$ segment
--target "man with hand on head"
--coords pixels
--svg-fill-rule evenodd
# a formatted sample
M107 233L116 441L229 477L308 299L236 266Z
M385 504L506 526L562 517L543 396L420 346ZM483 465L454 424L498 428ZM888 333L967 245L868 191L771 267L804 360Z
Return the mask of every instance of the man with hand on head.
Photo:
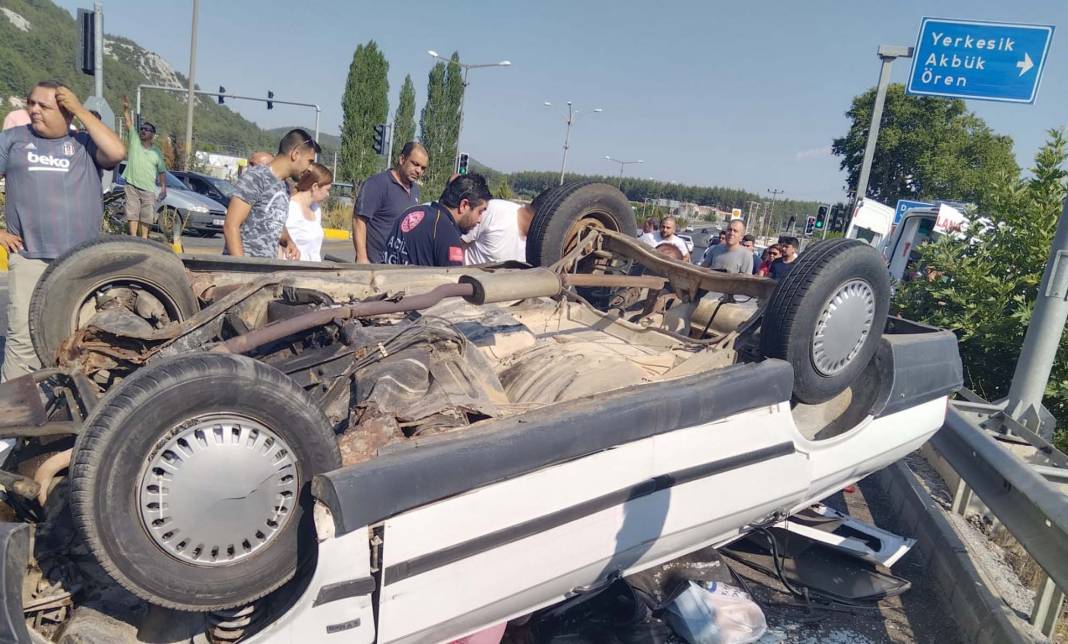
M0 229L0 244L9 254L7 329L2 379L13 379L41 367L29 334L29 305L35 286L50 262L76 245L100 236L103 210L100 172L114 167L126 156L126 147L117 135L83 106L70 88L53 81L43 81L34 86L26 100L30 123L0 132L0 174L6 177L6 230ZM72 134L70 128L75 117L85 125L85 131Z
M386 244L385 263L390 264L430 266L463 266L465 256L461 235L477 226L492 196L484 178L477 174L457 175L448 183L438 201L413 207L404 212L396 222Z
M422 145L413 141L405 144L402 148L395 167L370 177L364 182L354 206L352 226L353 240L357 263L384 263L386 243L400 215L419 202L420 192L418 181L426 171L429 161L428 153Z
M223 228L225 243L224 255L277 258L280 246L286 259L300 259L299 251L285 229L289 208L289 192L286 179L297 180L310 165L321 148L304 129L295 129L288 132L280 141L277 154L268 164L250 167L238 181L228 207Z

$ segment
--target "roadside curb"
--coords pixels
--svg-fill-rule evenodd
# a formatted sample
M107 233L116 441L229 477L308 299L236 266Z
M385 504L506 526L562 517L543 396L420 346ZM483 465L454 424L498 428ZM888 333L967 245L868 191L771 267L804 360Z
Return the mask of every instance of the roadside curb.
M331 228L323 228L324 235L324 239L334 241L351 240L351 233L347 230Z
M960 630L962 641L984 644L1027 644L1035 641L1017 629L1015 622L1017 618L1011 609L989 588L954 528L942 513L942 508L934 502L916 480L915 476L903 461L899 461L869 477L886 494L900 523L899 531L917 539L914 547L946 603L946 609Z

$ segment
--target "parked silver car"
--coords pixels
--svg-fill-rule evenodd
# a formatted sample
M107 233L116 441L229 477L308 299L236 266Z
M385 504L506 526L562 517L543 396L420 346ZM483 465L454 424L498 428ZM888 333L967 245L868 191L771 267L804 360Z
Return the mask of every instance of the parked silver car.
M186 233L211 237L222 231L226 210L225 206L214 200L190 190L174 173L166 172L167 190L166 198L157 204L158 219L154 227L168 234L172 230L177 218L177 222ZM125 163L119 165L115 172L115 183L110 190L122 193L125 184L122 173L125 168Z

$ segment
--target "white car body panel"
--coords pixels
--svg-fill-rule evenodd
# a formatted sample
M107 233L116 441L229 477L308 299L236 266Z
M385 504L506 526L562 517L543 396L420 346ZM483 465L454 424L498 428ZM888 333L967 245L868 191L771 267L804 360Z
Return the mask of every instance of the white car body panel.
M879 418L868 417L851 430L827 440L812 441L799 434L788 402L739 413L722 420L656 435L480 488L398 514L382 523L384 582L380 593L378 642L449 641L548 606L616 571L629 575L703 547L725 545L776 512L793 513L894 462L924 443L944 422L947 398L943 396ZM375 625L370 617L371 595L311 606L321 586L368 574L368 530L362 529L320 543L320 565L303 598L289 613L252 641L277 643L324 641L368 642L375 639ZM681 480L668 477L711 463L723 462L789 443L795 451ZM597 502L650 481L664 482L665 488L622 496L603 508ZM359 617L360 626L327 636L327 625L347 624Z

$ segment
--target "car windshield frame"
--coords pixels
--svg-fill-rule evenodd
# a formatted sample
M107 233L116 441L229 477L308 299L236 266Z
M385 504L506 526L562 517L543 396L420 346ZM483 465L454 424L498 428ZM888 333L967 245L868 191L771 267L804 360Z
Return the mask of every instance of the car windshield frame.
M206 176L202 178L222 194L226 198L233 196L235 189L234 185L228 181L219 178Z

